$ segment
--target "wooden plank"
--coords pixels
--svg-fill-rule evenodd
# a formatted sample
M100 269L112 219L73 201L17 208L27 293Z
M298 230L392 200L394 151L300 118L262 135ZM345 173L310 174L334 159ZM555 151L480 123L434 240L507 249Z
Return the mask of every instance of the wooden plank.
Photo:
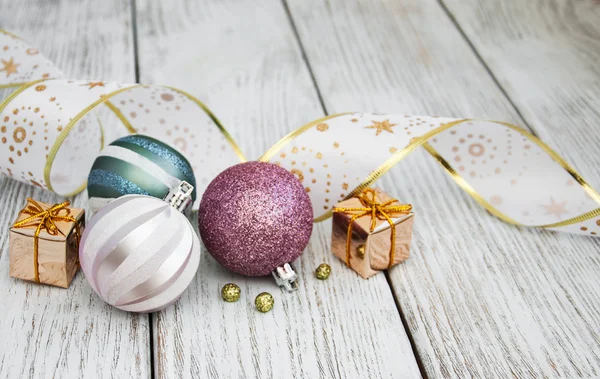
M592 128L600 124L600 113L596 110L600 100L600 69L597 64L600 57L600 6L592 1L567 2L560 0L551 0L537 4L512 0L496 4L474 1L444 0L451 16L455 18L468 39L475 47L485 63L498 80L527 122L539 137L559 148L563 154L596 188L600 187L600 172L596 169L600 164L599 154L585 154L592 147L600 145L600 134Z
M426 374L430 377L594 377L600 375L600 313L598 240L511 227L488 215L463 193L423 151L418 151L395 168L379 184L403 201L412 202L416 211L415 237L411 259L390 271L391 282ZM391 1L315 0L289 3L292 15L329 113L360 109L391 113L429 114L496 119L523 124L522 120L438 2L417 0ZM567 42L569 36L557 22L547 22L546 26L529 26L527 31L534 36L552 28L556 33L535 43L522 43L520 52L530 47L528 54L531 63L550 58L542 53L556 51L551 41L558 40L561 46L569 45L579 53L553 65L552 89L562 86L570 87L569 80L574 77L591 79L582 94L591 105L587 111L578 112L580 131L565 126L565 118L553 119L546 113L555 114L565 98L546 88L523 87L517 80L530 74L522 71L515 76L501 75L499 81L521 89L520 97L539 106L529 108L524 114L536 114L536 119L528 120L538 128L538 118L553 127L544 134L552 133L561 153L569 152L569 156L584 173L592 173L596 166L590 156L600 131L582 127L597 123L593 105L598 105L597 70L590 59L573 66L566 64L598 50L594 40L585 37ZM489 42L509 46L506 40L498 42L500 28L517 40L535 11L533 5L521 15L522 2L512 1L510 17L490 8L483 14L473 1L464 22L472 23L473 35L482 36L480 44L490 51ZM511 59L514 55L495 51L495 65L516 68ZM592 20L583 7L566 13ZM596 29L586 22L586 35L594 35ZM495 5L504 11L505 3ZM541 81L540 73L531 73ZM586 108L581 104L571 109Z
M301 377L420 377L419 370L384 275L365 282L329 255L330 226L324 224L316 227L308 249L295 265L301 276L299 291L292 294L282 293L270 278L244 278L225 271L204 251L197 279L177 304L154 316L155 370L158 377L274 377L278 378ZM296 126L323 115L320 104L282 4L278 1L191 1L175 4L138 1L138 15L141 81L164 83L187 89L206 102L224 122L249 157L257 157L268 147ZM255 296L262 291L272 292L277 303L271 313L261 314L253 306ZM219 290L226 282L235 282L243 289L240 302L229 304L220 299ZM330 262L334 271L327 282L317 281L312 272L321 262Z
M0 301L0 341L0 378L69 377L147 377L151 374L148 315L128 314L106 305L92 290L81 273L77 275L68 290L9 278L8 228L29 197L48 202L60 202L61 198L3 176L0 180L0 223L5 230L0 235L0 288L4 289ZM27 0L18 2L0 1L0 25L30 41L71 76L79 78L97 78L130 82L135 79L132 43L131 14L128 4L118 1L95 2L94 6L78 1L58 1L52 2ZM87 198L83 195L74 200L74 206L83 206Z

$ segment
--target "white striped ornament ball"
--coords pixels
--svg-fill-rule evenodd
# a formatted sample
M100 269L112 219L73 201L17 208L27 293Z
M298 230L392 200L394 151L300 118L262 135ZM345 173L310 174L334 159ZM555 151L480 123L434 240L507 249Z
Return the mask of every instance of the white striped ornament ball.
M200 242L188 219L175 208L163 200L143 195L127 195L117 199L101 209L92 217L81 239L79 255L82 271L93 289L105 302L122 310L134 312L153 312L164 308L175 302L181 296L193 279L198 269L200 258Z

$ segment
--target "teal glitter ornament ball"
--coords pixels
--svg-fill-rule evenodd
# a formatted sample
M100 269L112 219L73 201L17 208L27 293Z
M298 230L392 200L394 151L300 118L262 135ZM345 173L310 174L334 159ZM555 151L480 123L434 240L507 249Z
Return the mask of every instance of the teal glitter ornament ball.
M93 213L114 199L124 195L135 194L164 198L171 188L177 187L183 180L195 187L196 183L191 165L183 155L173 148L163 142L147 136L136 134L117 139L104 149L96 159L89 174L87 188L91 206ZM192 194L192 200L196 200L196 190Z

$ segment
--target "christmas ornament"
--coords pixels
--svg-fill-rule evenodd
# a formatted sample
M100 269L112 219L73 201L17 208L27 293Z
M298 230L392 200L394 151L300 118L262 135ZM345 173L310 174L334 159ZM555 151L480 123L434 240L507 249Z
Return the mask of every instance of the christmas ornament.
M235 302L239 300L241 294L241 290L239 286L233 283L227 283L222 289L221 294L223 299L227 302Z
M258 295L255 300L255 305L257 309L258 310L263 313L269 312L273 307L274 305L274 299L272 295L266 292L263 292Z
M86 278L96 293L109 304L126 311L141 312L152 312L166 307L178 299L193 279L198 267L200 258L200 242L189 221L181 212L191 201L192 187L184 181L180 186L172 190L164 200L142 195L126 195L115 200L100 210L90 221L81 239L79 255L82 269Z
M153 138L137 134L123 137L114 141L101 152L94 162L88 178L88 193L91 208L94 213L114 199L127 194L147 195L163 199L171 188L177 187L183 180L196 187L193 170L187 159L176 150L168 145ZM195 189L192 193L192 202L197 198Z
M272 273L280 285L291 291L295 289L297 276L289 263L299 257L309 240L312 230L313 213L310 201L302 185L294 175L274 164L258 162L248 162L231 167L221 173L209 184L201 200L199 214L199 228L202 239L209 253L220 263L234 272L249 276L262 276Z
M322 263L317 268L315 272L316 274L317 279L321 280L325 280L329 278L331 272L331 268L328 264Z

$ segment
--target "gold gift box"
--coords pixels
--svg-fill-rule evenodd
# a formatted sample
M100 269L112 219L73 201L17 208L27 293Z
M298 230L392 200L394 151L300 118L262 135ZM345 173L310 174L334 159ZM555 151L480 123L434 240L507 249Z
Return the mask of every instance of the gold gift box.
M409 211L395 212L401 206L411 210L410 206L400 204L387 194L378 188L368 190L375 195L374 203L381 205L389 203L387 207L380 207L393 223L393 227L382 213L377 213L373 223L372 213L363 211L341 211L345 209L356 209L361 208L365 210L371 206L367 200L367 204L358 197L354 197L337 204L334 209L332 226L332 242L331 247L333 254L340 258L362 277L366 279L409 258L414 219L414 213ZM348 245L348 229L353 216L359 213L368 213L356 219L352 222L352 235ZM392 252L392 228L395 228L394 246ZM390 265L390 258L394 259Z
M31 218L31 214L24 213L28 209L32 209L46 211L54 206L53 205L40 202L34 202L30 201L26 208L20 212L17 220L10 230L10 277L17 278L47 284L64 288L68 288L79 267L78 253L79 239L75 222L63 220L64 216L71 217L79 223L79 232L81 233L85 224L84 209L63 207L56 217L51 222L57 227L54 235L45 227L40 228L39 235L35 237L38 226L42 220L41 216L22 226L16 226L22 221ZM37 237L38 244L37 265L35 261L34 244ZM38 273L38 280L36 280L36 265Z

